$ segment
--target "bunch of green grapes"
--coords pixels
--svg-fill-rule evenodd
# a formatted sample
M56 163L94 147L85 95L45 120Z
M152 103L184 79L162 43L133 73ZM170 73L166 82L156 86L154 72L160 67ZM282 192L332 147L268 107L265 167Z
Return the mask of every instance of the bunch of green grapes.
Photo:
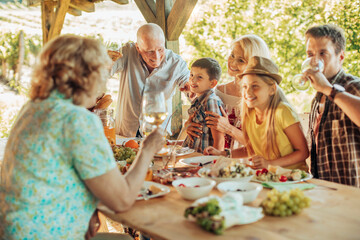
M302 209L310 206L310 198L304 195L302 190L296 188L289 191L281 192L275 189L274 189L267 193L267 197L261 204L265 214L269 215L278 216L282 217L289 216L300 213Z
M121 161L126 160L127 163L130 164L134 161L136 154L136 153L132 148L120 146L113 146L112 150L113 150L115 160L117 161Z

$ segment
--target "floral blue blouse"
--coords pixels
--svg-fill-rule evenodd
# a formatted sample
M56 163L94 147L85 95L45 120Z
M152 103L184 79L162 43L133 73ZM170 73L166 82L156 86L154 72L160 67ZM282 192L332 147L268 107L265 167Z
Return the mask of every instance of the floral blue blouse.
M28 102L20 112L10 134L5 152L0 185L0 220L2 227L0 231L0 239L83 239L87 229L89 220L96 207L97 200L87 188L83 181L103 174L116 167L111 148L104 134L101 122L96 115L82 107L74 105L71 99L65 99L63 95L54 90L48 99L36 102L32 101Z

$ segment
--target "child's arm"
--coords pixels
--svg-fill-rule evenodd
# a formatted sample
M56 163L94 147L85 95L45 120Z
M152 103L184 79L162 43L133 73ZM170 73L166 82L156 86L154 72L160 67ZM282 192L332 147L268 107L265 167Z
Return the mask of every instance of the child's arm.
M224 133L221 132L214 129L211 129L211 133L214 141L213 146L215 148L221 151L225 150L224 149L225 142L225 138Z
M302 130L299 122L296 123L291 125L284 129L284 131L293 147L294 150L295 151L287 155L279 158L275 160L268 161L261 157L257 157L253 158L254 167L259 168L267 168L268 164L282 166L280 167L285 167L291 165L302 162L305 162L306 158L309 156L309 152L306 140Z

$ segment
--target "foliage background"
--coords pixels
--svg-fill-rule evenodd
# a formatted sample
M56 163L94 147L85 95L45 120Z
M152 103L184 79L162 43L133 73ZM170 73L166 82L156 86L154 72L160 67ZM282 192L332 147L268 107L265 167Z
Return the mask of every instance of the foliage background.
M200 1L203 7L187 26L183 33L188 47L192 48L193 57L190 61L202 57L213 57L219 61L223 70L223 81L226 82L231 80L227 74L227 61L230 43L239 36L247 34L255 34L263 38L271 50L273 60L278 64L280 73L284 77L281 85L290 100L299 112L309 112L310 104L314 92L313 88L307 93L297 93L290 83L293 76L300 73L301 63L306 58L304 33L310 26L328 23L336 24L344 29L347 40L346 56L343 67L349 73L360 77L360 0L291 0L287 1L273 0L219 0L217 1Z
M347 40L347 50L344 65L345 70L354 75L360 76L360 0L214 0L199 0L180 38L180 53L190 65L194 59L205 56L214 57L220 62L223 72L223 83L232 80L227 74L227 59L231 41L244 34L257 34L267 42L272 53L273 60L280 66L280 72L283 76L284 80L281 85L287 93L287 97L299 113L308 112L313 94L313 90L304 93L296 92L290 84L290 78L300 72L300 66L305 57L305 44L304 33L308 27L316 24L333 23L345 29ZM41 14L40 7L28 8L22 0L0 0L0 95L0 138L7 136L20 108L27 100L26 94L30 78L30 70L41 47ZM126 5L120 5L105 1L96 5L96 12L76 17L67 14L62 33L72 33L96 38L102 41L108 46L120 45L129 40L134 40L137 28L145 22L133 1ZM19 31L24 31L25 53L24 71L20 81L16 80L16 68L18 55ZM108 88L116 103L118 82L115 77L108 82Z

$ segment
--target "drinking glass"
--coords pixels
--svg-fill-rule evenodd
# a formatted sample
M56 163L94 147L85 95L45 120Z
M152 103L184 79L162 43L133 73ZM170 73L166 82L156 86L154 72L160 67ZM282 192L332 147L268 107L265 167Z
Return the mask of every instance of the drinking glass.
M310 81L309 79L305 80L303 77L303 73L305 72L309 69L311 69L314 71L316 71L323 72L324 68L324 64L322 60L320 59L319 58L317 62L316 59L312 57L311 57L309 58L308 58L302 63L301 70L302 73L300 74L295 75L293 79L292 80L292 85L296 90L301 91L306 91L309 89L310 85Z
M145 92L143 96L142 107L143 120L154 127L159 127L165 120L168 114L166 108L165 97L163 92Z

